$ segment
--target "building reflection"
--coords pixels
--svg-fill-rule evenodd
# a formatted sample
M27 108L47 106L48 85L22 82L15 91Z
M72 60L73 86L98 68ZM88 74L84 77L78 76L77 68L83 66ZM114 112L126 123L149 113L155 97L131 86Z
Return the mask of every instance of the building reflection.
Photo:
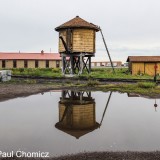
M150 97L144 96L134 93L128 93L128 97L141 97L149 99L154 99L154 103L153 106L155 109L156 112L157 110L158 105L157 102L157 98L152 97L154 98Z
M62 96L60 97L59 106L59 122L54 126L58 129L78 139L79 138L84 135L95 130L100 127L100 125L97 121L96 123L95 103L95 100L92 98L91 93L92 92L79 92L75 91L65 90L66 91L62 91Z

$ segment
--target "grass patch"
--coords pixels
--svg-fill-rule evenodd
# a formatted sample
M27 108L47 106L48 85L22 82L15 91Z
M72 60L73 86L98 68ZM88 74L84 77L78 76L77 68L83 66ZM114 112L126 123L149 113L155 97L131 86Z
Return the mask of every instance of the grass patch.
M153 79L153 77L148 75L131 75L127 68L115 68L115 74L113 73L111 68L94 68L90 71L92 72L89 74L85 71L83 71L85 72L78 77L84 77L89 79L96 78L108 78L119 79L117 78L124 79ZM33 76L54 77L62 77L62 73L60 68L26 68L14 68L16 69L12 69L12 74L15 75ZM159 77L156 78L159 79ZM76 77L79 75L75 76Z
M32 79L28 79L24 80L24 83L31 84L36 84L38 82L36 80Z
M30 76L37 76L52 77L60 77L62 76L61 71L61 69L57 68L20 68L18 69L17 67L16 69L12 69L12 74L15 75Z
M108 91L117 91L123 93L135 93L143 95L151 96L155 96L160 94L160 86L158 86L154 83L144 82L140 82L142 83L128 84L129 83L121 84L114 84L100 85L98 86L98 90L105 91L105 92Z
M98 81L94 80L89 80L86 85L87 86L91 87L98 86L100 83Z
M29 84L27 85L34 84L32 85L42 84L42 83L48 86L49 85L53 87L53 86L60 89L66 87L70 89L82 90L103 91L105 92L110 91L117 91L121 93L136 93L142 95L146 95L150 97L160 96L160 86L155 83L150 82L146 82L130 83L118 83L110 84L112 83L105 84L95 80L90 79L87 81L76 80L71 81L66 79L57 83L50 81L45 81L44 79L43 83L41 80L40 82L33 79L29 79L29 78L27 79L13 79L10 81L4 82L0 82L0 84L7 84L5 85L11 84L15 85L16 88L16 84Z
M133 75L129 72L127 68L115 68L115 72L114 74L111 68L95 68L93 69L92 69L90 74L89 74L85 72L81 75L81 77L96 78L110 78L119 79L117 78L124 79L153 79L153 77L148 75L140 75L136 74L138 75Z
M156 83L150 82L138 82L137 85L139 88L147 88L145 89L150 88L155 88L156 87Z

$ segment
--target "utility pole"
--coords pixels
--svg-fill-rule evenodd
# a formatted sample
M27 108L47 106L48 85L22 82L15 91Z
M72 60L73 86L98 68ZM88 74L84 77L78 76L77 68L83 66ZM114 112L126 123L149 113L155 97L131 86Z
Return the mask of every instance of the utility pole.
M105 46L109 59L112 67L113 73L115 73L114 67L113 64L109 51L106 43L102 32L101 28L99 27L100 32Z

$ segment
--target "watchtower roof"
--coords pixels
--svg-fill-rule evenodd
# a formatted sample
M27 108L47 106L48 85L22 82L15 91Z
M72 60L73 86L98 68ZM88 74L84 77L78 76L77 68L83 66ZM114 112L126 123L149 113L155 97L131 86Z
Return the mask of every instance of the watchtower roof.
M76 138L77 139L78 139L83 136L99 128L100 126L100 124L96 122L94 126L90 128L86 129L78 129L70 128L66 128L62 125L61 124L60 122L59 122L55 124L55 127L60 130Z
M61 29L74 28L81 28L92 29L96 31L96 32L100 30L99 29L98 26L95 25L86 21L78 16L76 16L76 17L59 26L55 28L56 31L63 30Z

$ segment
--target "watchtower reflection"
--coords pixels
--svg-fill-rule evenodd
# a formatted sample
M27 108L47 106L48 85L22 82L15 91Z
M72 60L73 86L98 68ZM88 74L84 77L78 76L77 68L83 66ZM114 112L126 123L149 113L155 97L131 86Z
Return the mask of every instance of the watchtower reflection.
M78 91L63 90L60 98L59 105L59 122L54 126L58 129L68 134L77 138L77 139L86 134L93 131L99 127L101 125L100 124L96 122L95 103L95 99L92 98L91 93L91 92Z

